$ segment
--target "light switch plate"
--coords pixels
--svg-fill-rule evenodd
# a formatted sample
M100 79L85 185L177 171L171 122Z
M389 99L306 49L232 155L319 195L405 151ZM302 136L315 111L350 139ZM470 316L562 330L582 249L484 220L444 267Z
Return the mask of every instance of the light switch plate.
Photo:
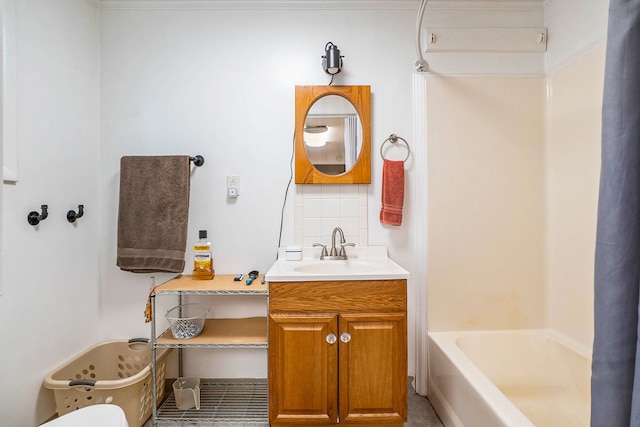
M237 198L239 195L239 176L227 176L227 197L230 198Z

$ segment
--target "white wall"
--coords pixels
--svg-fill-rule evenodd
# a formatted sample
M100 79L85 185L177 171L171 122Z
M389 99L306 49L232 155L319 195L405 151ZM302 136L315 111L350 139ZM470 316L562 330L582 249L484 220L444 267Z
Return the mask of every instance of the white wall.
M3 190L3 249L2 294L0 298L0 341L4 344L0 371L4 386L0 390L0 417L11 420L9 425L32 426L43 421L54 413L52 393L41 386L46 374L83 349L99 341L100 312L97 250L101 211L97 190L99 172L97 14L95 7L85 0L15 0L15 15L7 18L15 20L17 88L17 120L19 180L16 184L5 184ZM40 210L40 204L49 204L49 217L36 228L28 224L26 218L31 210ZM74 226L66 221L66 211L77 208L78 204L85 204L85 215Z
M364 84L372 86L372 183L368 188L368 244L389 246L391 256L411 272L415 268L413 223L424 216L413 211L413 199L405 199L405 221L401 227L387 228L379 224L381 160L378 148L392 132L412 140L412 78L414 57L413 28L418 2L399 2L400 9L349 7L343 9L258 7L245 10L208 3L190 8L145 5L140 9L119 8L115 1L101 9L101 97L102 141L100 190L104 215L101 227L102 330L105 337L150 334L141 316L149 289L149 277L119 271L115 264L119 157L134 154L202 154L207 162L192 175L189 239L194 240L198 229L207 229L214 248L216 273L246 273L253 268L265 272L275 260L283 198L288 179L293 137L295 85L328 84L329 79L320 66L326 42L337 44L345 58L343 72L336 77L334 85ZM202 376L266 376L266 356L254 350L237 354L224 350L218 359L203 351L192 352L190 364ZM225 297L211 300L214 316L259 314L265 312L265 305L254 301L234 307ZM294 243L294 188L293 184L285 211L283 245ZM225 189L227 175L240 175L240 198L229 201ZM407 162L407 195L414 186L412 161Z

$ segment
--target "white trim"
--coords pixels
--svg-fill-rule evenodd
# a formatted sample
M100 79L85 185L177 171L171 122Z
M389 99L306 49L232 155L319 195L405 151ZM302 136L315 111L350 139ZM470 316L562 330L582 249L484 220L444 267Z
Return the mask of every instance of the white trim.
M466 54L431 53L424 55L429 65L428 75L452 77L546 77L544 58L544 53L495 53L487 52L479 53L475 52Z
M0 43L0 57L4 58L5 47L4 44L5 37L4 32L4 22L3 18L4 14L4 8L0 5ZM3 237L3 227L0 227L0 296L2 296L3 274L4 246L2 237ZM0 118L4 109L3 105L4 103L4 98L3 94L5 90L4 83L4 66L0 70ZM3 156L3 149L4 145L3 129L0 125L0 164L4 165ZM3 209L4 203L0 201L0 218L3 218ZM0 185L0 200L3 200L3 193L4 185Z
M455 11L459 10L472 11L506 11L543 10L543 0L517 0L505 1L465 0L430 0L427 5L427 10L438 10Z
M197 9L244 10L262 10L315 9L350 10L418 10L419 0L307 0L176 0L93 0L99 2L99 9Z
M546 75L550 77L551 76L578 61L589 54L594 50L606 44L606 36L604 36L586 45L585 46L559 61L552 66L546 71Z
M232 10L259 9L362 9L387 10L417 10L420 0L87 0L98 8L105 9L228 9ZM513 0L507 1L489 0L432 0L427 3L427 8L433 10L445 10L508 11L541 10L549 7L558 0Z
M16 183L19 177L18 172L17 101L16 87L17 83L16 58L16 19L15 2L6 0L3 4L2 27L2 47L3 53L2 58L2 105L2 126L3 142L2 146L3 156L2 162L3 168L3 183Z
M415 289L415 389L417 393L423 395L427 395L427 344L428 340L427 315L427 237L428 230L427 213L428 204L427 167L427 93L426 86L428 73L414 73L413 80L413 120L414 124L412 154L415 167L414 191L413 200L415 204L414 212L418 215L424 214L424 218L415 217L414 224L415 248L414 252L416 269L412 273Z
M547 28L543 27L469 27L461 28L439 27L426 27L426 36L425 51L429 53L448 52L480 52L503 53L545 53L547 45Z
M549 77L544 73L524 73L520 74L516 73L509 73L487 72L486 73L478 72L463 73L459 72L445 73L436 73L428 71L427 72L428 75L434 77L457 78L490 78L494 77L499 78L544 78Z

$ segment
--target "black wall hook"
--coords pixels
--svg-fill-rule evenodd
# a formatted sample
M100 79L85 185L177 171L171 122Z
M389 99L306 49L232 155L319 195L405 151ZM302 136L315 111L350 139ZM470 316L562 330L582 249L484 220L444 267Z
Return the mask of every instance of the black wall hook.
M31 211L28 215L27 219L29 224L33 226L34 226L38 225L40 221L42 221L47 218L48 214L48 210L47 212L48 206L46 205L41 205L41 214L36 211Z
M78 205L78 211L76 212L70 209L67 213L67 218L68 222L73 223L77 219L83 216L84 212L84 205Z

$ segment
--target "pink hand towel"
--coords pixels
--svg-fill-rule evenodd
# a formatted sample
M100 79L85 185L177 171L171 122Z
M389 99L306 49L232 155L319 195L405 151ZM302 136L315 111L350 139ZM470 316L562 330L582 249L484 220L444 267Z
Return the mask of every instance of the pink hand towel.
M380 215L380 219L381 223L397 226L400 226L402 222L402 217L404 194L404 161L388 160L385 159L383 163L382 200Z

